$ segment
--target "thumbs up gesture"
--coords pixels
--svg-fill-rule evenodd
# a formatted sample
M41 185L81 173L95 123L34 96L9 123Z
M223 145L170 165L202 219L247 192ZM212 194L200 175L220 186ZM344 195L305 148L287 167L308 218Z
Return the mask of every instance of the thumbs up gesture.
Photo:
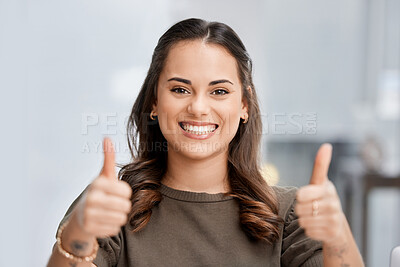
M345 230L344 226L346 221L345 217L342 211L340 200L334 186L327 176L332 154L332 146L329 144L323 144L318 151L315 160L311 178L309 185L300 188L297 193L295 211L299 219L299 224L305 231L306 235L313 239L322 241L326 243L334 242Z
M100 175L92 182L76 207L75 214L78 224L83 231L88 234L96 237L100 237L112 236L118 234L121 226L127 222L127 215L130 211L131 207L131 203L130 199L132 192L131 187L125 182L117 179L115 171L115 154L111 139L105 138L103 142L104 158L104 163Z

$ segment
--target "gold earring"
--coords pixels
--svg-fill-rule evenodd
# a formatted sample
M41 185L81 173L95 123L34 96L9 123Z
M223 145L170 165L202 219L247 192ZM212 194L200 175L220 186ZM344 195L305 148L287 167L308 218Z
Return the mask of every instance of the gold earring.
M246 124L248 121L248 115L246 114L244 119L242 120L244 120L243 123L244 124Z
M153 117L156 116L157 116L154 111L151 111L150 116L151 120L157 120Z

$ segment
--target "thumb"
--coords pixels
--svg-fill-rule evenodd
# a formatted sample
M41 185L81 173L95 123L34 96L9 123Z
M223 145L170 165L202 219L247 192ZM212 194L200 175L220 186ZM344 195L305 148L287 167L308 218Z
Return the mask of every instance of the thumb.
M332 154L332 145L328 143L324 143L326 144L321 145L319 149L315 158L314 165L311 178L310 180L310 184L320 185L323 184L328 181L328 171L331 160Z
M101 175L105 176L108 178L112 179L116 179L115 166L115 156L114 147L111 140L107 137L103 139L103 141L104 161L102 170L100 174Z

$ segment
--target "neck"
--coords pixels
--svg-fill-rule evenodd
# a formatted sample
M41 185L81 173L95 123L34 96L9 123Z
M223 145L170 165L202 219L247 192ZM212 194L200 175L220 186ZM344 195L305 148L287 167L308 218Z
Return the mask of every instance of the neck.
M205 192L210 194L217 193L223 193L231 191L228 178L228 168L227 163L228 157L227 153L221 153L209 158L200 160L187 158L177 153L170 153L169 151L168 156L167 171L162 180L162 183L172 188L179 190L195 192Z

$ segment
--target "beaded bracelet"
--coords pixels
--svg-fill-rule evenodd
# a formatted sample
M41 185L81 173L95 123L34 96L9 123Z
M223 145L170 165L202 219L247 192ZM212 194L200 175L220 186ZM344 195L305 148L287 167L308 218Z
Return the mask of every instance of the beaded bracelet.
M69 259L73 261L78 263L85 262L92 262L96 257L99 246L97 242L94 244L94 248L92 254L88 256L82 257L71 254L73 253L68 252L62 247L61 236L62 233L69 221L67 220L66 222L61 225L57 233L56 240L57 248L60 254Z

